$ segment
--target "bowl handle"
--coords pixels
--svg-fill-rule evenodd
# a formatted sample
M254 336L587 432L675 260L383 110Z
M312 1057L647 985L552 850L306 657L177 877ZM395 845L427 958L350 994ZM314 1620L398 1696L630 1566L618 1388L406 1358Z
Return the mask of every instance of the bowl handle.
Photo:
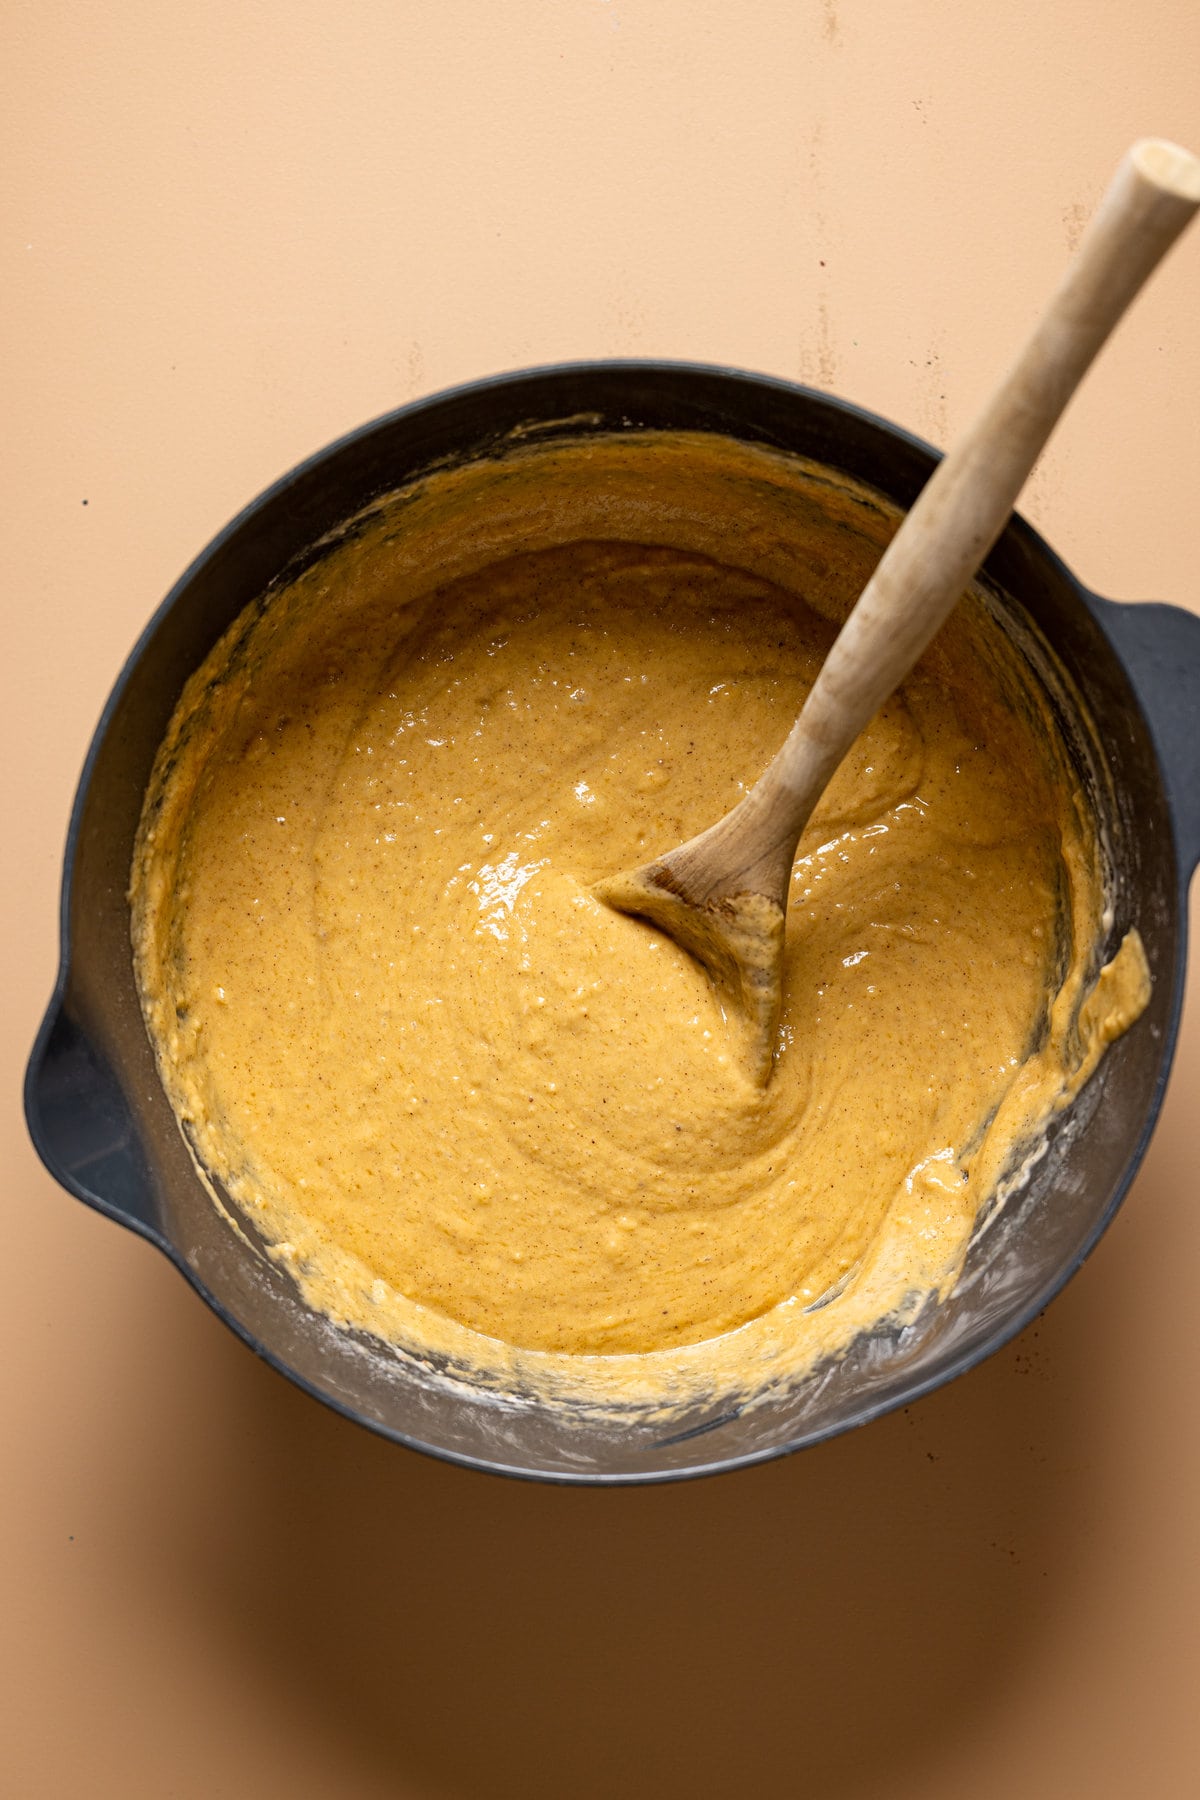
M58 993L47 1011L27 1068L24 1093L26 1120L35 1148L48 1171L76 1197L163 1247L164 1242L154 1196L154 1187L126 1097L106 1061Z
M1183 874L1188 877L1200 861L1200 617L1179 607L1149 602L1121 603L1105 600L1100 607L1102 625L1121 657L1145 713L1165 775Z

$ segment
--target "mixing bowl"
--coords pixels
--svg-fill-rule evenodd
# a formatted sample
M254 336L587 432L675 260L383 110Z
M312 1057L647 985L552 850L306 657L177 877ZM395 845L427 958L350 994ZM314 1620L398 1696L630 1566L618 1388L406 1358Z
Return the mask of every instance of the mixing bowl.
M1200 619L1167 605L1113 603L1087 592L1029 526L1014 517L983 570L994 611L1042 678L1091 792L1109 862L1113 910L1108 954L1131 925L1141 932L1154 983L1149 1011L1109 1049L1096 1076L1051 1127L1045 1152L1022 1185L978 1224L955 1291L901 1328L880 1326L791 1388L746 1405L697 1406L670 1423L549 1404L530 1394L496 1398L333 1325L310 1309L249 1228L234 1230L204 1188L158 1079L134 984L126 892L134 834L152 762L184 683L236 615L286 570L294 575L351 516L438 463L493 453L509 443L643 429L713 432L794 453L862 483L903 509L928 477L937 453L894 426L826 395L760 376L684 363L608 362L538 370L481 381L399 409L321 451L254 501L194 562L156 612L114 687L87 756L69 828L62 893L60 975L28 1067L25 1111L44 1164L73 1195L151 1240L250 1347L314 1396L387 1437L461 1463L511 1474L591 1484L648 1482L729 1469L811 1444L910 1401L972 1366L1022 1330L1078 1268L1115 1214L1144 1152L1159 1109L1175 1046L1185 964L1187 883L1200 854Z

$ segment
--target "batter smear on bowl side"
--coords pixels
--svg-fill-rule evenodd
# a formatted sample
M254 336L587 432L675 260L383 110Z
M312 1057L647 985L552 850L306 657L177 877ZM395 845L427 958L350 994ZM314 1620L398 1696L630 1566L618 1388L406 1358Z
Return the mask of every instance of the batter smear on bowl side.
M1105 893L1091 810L1046 698L979 591L972 592L842 766L800 845L789 910L784 1003L773 1077L764 1089L746 1069L739 1033L700 968L664 935L599 903L592 882L686 838L728 807L788 728L844 615L896 524L880 501L824 470L714 436L636 433L536 449L438 474L371 511L302 574L242 614L187 685L158 757L136 846L131 889L137 978L163 1082L200 1163L329 1317L414 1353L442 1355L471 1380L605 1401L677 1402L704 1393L754 1394L953 1283L979 1210L1148 1000L1149 976L1134 932L1100 975Z

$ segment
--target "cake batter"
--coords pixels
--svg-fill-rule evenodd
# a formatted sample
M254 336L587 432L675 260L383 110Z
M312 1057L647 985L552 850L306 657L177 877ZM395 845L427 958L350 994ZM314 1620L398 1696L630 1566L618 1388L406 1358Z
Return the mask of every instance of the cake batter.
M520 453L504 464L442 474L377 512L298 580L243 615L187 687L155 769L135 857L132 890L138 979L165 1086L201 1161L329 1315L416 1353L440 1352L473 1379L607 1399L755 1388L799 1369L953 1280L980 1207L1149 996L1136 937L1096 984L1103 895L1098 851L1077 776L1020 659L977 599L966 602L840 769L802 841L794 873L775 1075L758 1086L706 976L669 938L597 901L592 883L687 838L727 810L781 742L849 605L894 523L870 497L779 457L716 439L643 436Z

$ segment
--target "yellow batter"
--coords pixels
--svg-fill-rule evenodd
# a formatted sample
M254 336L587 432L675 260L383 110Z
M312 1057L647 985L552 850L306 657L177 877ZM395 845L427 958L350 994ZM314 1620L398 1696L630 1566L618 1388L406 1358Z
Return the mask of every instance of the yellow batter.
M713 439L643 436L520 453L503 465L446 473L371 515L349 542L240 619L185 691L151 781L131 883L137 974L165 1085L201 1160L328 1313L415 1353L440 1352L477 1380L594 1398L680 1399L783 1379L954 1278L980 1206L1149 995L1136 937L1096 986L1103 888L1090 818L1047 709L981 601L969 599L848 758L805 835L794 875L777 1068L764 1092L703 973L670 939L596 901L590 884L685 839L726 811L776 748L894 520L866 495L785 459Z

